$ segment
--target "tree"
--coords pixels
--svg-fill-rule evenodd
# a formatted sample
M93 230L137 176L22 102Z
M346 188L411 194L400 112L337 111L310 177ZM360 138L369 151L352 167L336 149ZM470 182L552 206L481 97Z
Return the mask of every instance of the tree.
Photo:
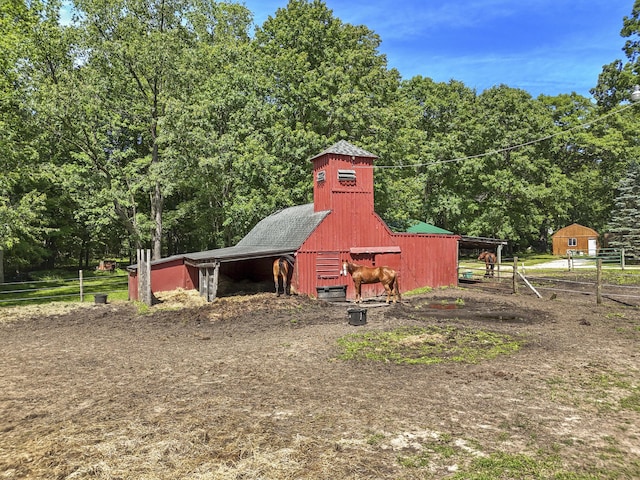
M640 164L634 160L630 164L625 177L620 181L616 195L609 225L609 233L613 235L610 243L611 247L624 248L626 254L634 256L636 258L640 258L640 224L638 220L640 217Z
M201 96L184 94L198 88L187 67L202 44L224 44L229 38L247 42L248 12L243 6L184 0L160 0L148 2L143 0L78 0L74 3L77 22L71 27L61 29L63 37L71 40L59 48L71 61L51 63L59 68L48 70L43 62L39 64L37 109L43 129L59 140L56 154L75 202L83 205L83 214L79 220L90 223L93 231L99 230L106 219L118 218L129 234L129 243L136 248L150 241L154 260L163 255L164 219L167 204L177 211L190 199L180 192L181 172L192 171L191 164L180 163L189 155L176 156L177 151L185 151L181 144L188 144L191 131L171 129L185 126L171 116L179 116L178 105L191 108L190 102L201 100ZM209 65L201 65L200 80L210 74ZM42 48L41 57L50 58L48 49ZM86 189L78 188L84 181Z
M44 237L47 230L44 216L46 196L38 190L36 185L39 177L39 166L36 148L34 146L37 135L30 120L31 114L25 104L24 99L26 88L16 66L28 56L30 49L28 33L37 25L37 1L33 9L29 9L24 2L16 0L0 2L0 49L3 53L0 57L0 170L2 174L0 178L0 283L4 282L4 267L5 261L13 268L19 268L41 261L46 254L42 246Z
M415 164L420 166L401 170L393 169L387 176L387 181L395 170L396 178L394 183L404 187L398 191L396 187L388 197L397 199L395 209L403 211L412 206L407 218L424 220L453 231L460 231L458 222L462 213L462 204L466 195L464 185L458 173L460 165L452 160L465 157L470 154L469 134L475 109L476 93L461 82L438 83L428 78L418 76L401 83L400 96L406 104L401 106L403 114L410 126L405 130L403 146L402 163L410 165ZM410 188L411 192L401 193Z
M635 0L632 10L631 15L623 17L623 26L619 35L626 39L623 49L628 61L626 63L618 59L605 66L599 76L597 86L591 91L600 106L607 110L612 109L623 101L630 99L632 87L638 83L637 79L640 74L640 0Z
M288 197L281 195L278 201L281 207L311 200L311 166L308 159L341 138L380 154L386 139L385 127L399 82L398 71L386 69L386 58L377 51L381 39L365 26L358 26L342 23L321 0L290 0L286 8L280 8L273 17L269 17L256 32L255 47L259 56L260 75L264 84L264 99L269 108L270 122L267 132L268 149L275 161L271 171L279 190L288 192Z

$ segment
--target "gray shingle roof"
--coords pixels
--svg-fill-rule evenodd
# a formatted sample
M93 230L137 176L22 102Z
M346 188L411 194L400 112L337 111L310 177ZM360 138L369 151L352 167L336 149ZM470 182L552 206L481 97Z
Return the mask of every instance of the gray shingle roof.
M311 234L315 229L331 211L314 212L314 203L284 209L276 212L260 221L236 246L188 254L183 255L186 259L198 262L203 262L216 260L221 261L267 257L294 253Z
M291 254L298 250L304 242L331 211L314 212L314 203L284 209L276 212L262 220L235 246L205 251L176 255L151 262L152 265L159 264L182 258L199 264L216 261L222 261L243 260ZM133 270L137 269L137 265L132 265L127 268Z
M312 160L326 154L336 154L353 156L369 158L378 158L377 156L365 150L355 146L344 140L337 141L337 143L311 158L310 160Z
M310 203L281 210L263 219L238 243L236 247L251 247L290 248L296 251L327 215L330 211L314 212L314 204Z

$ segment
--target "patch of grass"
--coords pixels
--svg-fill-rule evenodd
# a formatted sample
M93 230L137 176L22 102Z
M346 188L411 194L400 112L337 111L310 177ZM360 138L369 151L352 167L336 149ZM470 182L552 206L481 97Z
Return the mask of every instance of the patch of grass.
M632 394L626 397L622 398L619 402L620 407L623 409L632 410L640 413L640 392L637 391Z
M508 480L517 479L540 480L612 480L620 478L638 478L640 462L628 458L611 437L603 437L606 445L593 451L591 457L577 463L572 463L562 456L562 449L576 445L573 439L536 448L537 442L532 442L530 453L515 453L504 451L495 451L488 453L477 441L455 440L451 434L441 434L432 440L422 440L419 445L411 445L413 452L397 456L396 461L403 468L425 472L425 476L415 478L445 478L433 476L433 472L448 472L445 477L454 480ZM600 460L607 462L607 470L602 468ZM455 466L455 473L451 473L451 466Z
M373 433L367 438L366 443L369 445L377 445L384 440L385 436L384 434L378 432L374 432L376 433Z
M432 287L424 286L426 287L422 287L409 291L408 291L402 294L404 297L409 296L418 295L428 293L430 293L433 289Z
M554 377L546 380L547 385L551 387L551 398L555 401L560 401L578 407L590 406L595 407L601 413L626 409L640 411L640 396L639 387L635 386L628 380L626 375L616 372L594 372L590 374L581 374L578 379L570 380Z
M588 473L581 473L565 469L559 457L555 455L547 455L531 456L523 454L514 454L498 452L485 457L475 458L467 468L454 474L451 478L455 480L525 479L532 480L547 480L551 479L562 480L597 480L602 477Z
M151 313L151 307L144 303L140 301L134 301L134 305L135 305L137 309L137 313L140 315L146 315Z
M418 468L425 467L429 465L431 460L431 454L428 452L423 452L414 455L406 456L398 456L397 461L400 466L407 468Z
M400 465L406 468L418 468L425 467L436 460L450 459L461 454L466 456L465 452L454 444L451 434L441 434L438 439L421 444L420 452L412 455L397 456L397 460Z
M339 339L337 344L344 350L339 358L344 360L389 362L399 364L435 364L445 362L473 363L518 351L521 345L519 341L510 336L489 331L446 326L430 326L428 327L405 327L387 331L368 332L348 335Z

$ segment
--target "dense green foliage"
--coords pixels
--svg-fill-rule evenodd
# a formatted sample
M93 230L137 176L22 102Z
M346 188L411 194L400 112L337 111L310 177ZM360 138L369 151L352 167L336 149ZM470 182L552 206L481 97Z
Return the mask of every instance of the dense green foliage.
M321 0L291 0L254 30L251 13L241 4L198 0L74 0L63 8L61 0L0 0L0 256L8 270L74 263L81 267L97 257L128 256L139 246L152 247L154 257L233 245L263 217L282 207L309 202L313 198L309 158L342 138L377 154L376 185L376 210L393 228L402 230L415 220L424 220L460 234L507 238L514 250L548 250L550 233L575 221L603 232L606 226L629 227L619 214L611 218L620 185L639 149L637 109L629 104L629 94L640 73L638 3L622 23L627 61L615 60L604 68L592 92L597 104L577 94L532 98L527 92L501 85L479 93L456 80L441 84L421 76L403 80L378 51L381 39L366 26L343 23Z
M629 167L627 174L620 182L618 189L618 195L616 196L611 220L609 227L609 231L613 237L611 241L611 246L625 249L625 255L629 255L640 259L640 165L637 161L633 161Z

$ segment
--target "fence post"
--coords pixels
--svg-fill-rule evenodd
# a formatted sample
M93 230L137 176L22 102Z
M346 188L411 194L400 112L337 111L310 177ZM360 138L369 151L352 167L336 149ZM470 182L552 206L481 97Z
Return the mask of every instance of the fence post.
M625 263L624 248L621 248L620 251L621 259L620 257L621 263L621 270L623 270L624 272L625 267Z
M80 298L80 302L82 302L84 301L83 282L83 270L79 270L79 278Z
M602 260L600 257L598 260L597 258L596 280L596 301L599 306L602 302L602 297L601 292L602 284L601 280L602 272Z
M513 274L513 281L512 279L513 287L513 293L516 294L518 293L517 272L517 268L518 257L514 255Z
M147 305L151 306L152 302L151 283L151 249L142 250L144 249L137 249L138 283L138 300L141 301Z

